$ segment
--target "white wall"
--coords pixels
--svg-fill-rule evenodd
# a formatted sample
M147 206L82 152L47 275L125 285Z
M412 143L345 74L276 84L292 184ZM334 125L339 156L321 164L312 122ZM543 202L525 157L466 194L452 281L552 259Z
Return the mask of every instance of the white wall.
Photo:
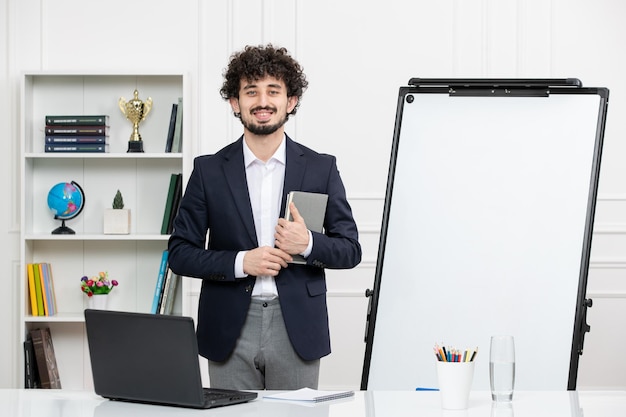
M626 56L624 49L626 4L619 0L439 0L340 1L320 0L113 0L105 1L65 0L0 0L0 84L0 135L5 147L0 159L7 203L0 205L1 233L0 267L6 282L0 295L0 388L17 385L21 350L21 331L17 328L19 240L19 141L19 73L28 70L116 71L167 70L188 72L192 80L191 114L192 154L213 152L238 136L241 129L218 94L222 71L231 53L247 44L273 43L286 46L303 65L311 83L298 114L289 124L287 131L300 142L336 155L359 226L364 252L363 263L353 271L330 271L329 294L334 354L323 361L322 387L359 387L364 345L365 289L372 286L398 87L413 77L469 77L580 78L586 86L603 86L611 90L588 294L595 301L587 319L592 328L580 366L579 388L626 388L626 361L607 354L606 346L622 346L626 341L622 331L626 324L626 172L624 161L626 120L620 116L626 109Z

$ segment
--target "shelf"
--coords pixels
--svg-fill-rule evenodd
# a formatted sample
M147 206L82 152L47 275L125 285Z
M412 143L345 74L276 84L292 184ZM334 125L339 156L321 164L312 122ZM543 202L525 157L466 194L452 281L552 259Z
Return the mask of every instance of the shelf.
M108 234L107 235L101 234L84 234L64 235L42 234L37 233L33 234L26 234L24 238L27 241L166 241L169 239L169 235L155 234L130 234L126 235Z
M34 152L36 153L28 153L23 156L27 159L135 159L139 160L148 159L174 159L172 160L182 159L182 153L121 153L117 152L113 153L57 153Z
M73 323L71 322L80 323L84 323L84 316L82 312L80 313L59 313L52 316L26 316L24 320L27 323L56 323L54 322L63 323Z
M120 283L109 300L109 309L125 311L150 312L163 251L167 249L169 235L160 234L172 174L187 174L191 165L187 146L191 141L188 117L183 119L182 152L164 153L173 104L183 97L184 109L190 108L185 101L191 96L187 78L184 74L156 73L90 73L41 71L23 74L21 83L20 156L21 175L20 204L22 211L20 230L20 330L24 337L31 328L50 327L63 389L93 389L89 360L75 360L88 357L83 312L87 305L87 298L80 290L81 276L94 276L105 270ZM108 153L44 153L45 135L45 115L64 115L96 114L109 115ZM56 184L70 181L78 183L84 191L84 208L76 217L65 222L75 233L70 235L54 235L50 233L62 223L47 206L48 191ZM57 315L49 316L32 316L27 269L29 263L50 263L52 272ZM131 99L136 88L142 100L153 99L152 109L139 126L144 152L126 152L133 125L120 110L118 104L120 97ZM130 234L103 234L104 213L111 205L118 189L122 194L125 208L130 210ZM185 299L185 280L181 280L176 294L174 311L178 314L188 309ZM16 370L16 376L25 374L22 368Z

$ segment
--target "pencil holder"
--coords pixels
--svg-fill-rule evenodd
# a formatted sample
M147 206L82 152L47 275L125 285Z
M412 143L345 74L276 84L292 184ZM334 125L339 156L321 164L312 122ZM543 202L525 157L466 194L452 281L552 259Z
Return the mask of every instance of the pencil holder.
M474 372L474 362L449 362L437 361L437 374L443 409L453 410L468 409L469 397L472 384Z

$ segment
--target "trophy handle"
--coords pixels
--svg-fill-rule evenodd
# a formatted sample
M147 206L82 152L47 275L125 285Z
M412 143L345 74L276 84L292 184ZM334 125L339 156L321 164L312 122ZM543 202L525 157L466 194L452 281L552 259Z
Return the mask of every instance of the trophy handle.
M152 97L148 97L144 103L144 109L143 116L142 120L144 120L150 111L151 111L153 102L151 98Z
M120 97L120 98L118 101L118 105L123 114L126 115L126 101L124 97Z

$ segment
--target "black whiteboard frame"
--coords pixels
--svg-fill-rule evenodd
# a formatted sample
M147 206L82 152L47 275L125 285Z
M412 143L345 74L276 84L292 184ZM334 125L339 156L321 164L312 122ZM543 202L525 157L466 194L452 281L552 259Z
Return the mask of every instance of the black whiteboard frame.
M373 290L366 290L366 296L370 298L367 314L365 340L366 345L361 384L362 391L368 389L373 346L380 293L392 197L394 189L394 181L405 99L408 94L439 94L493 97L548 97L554 94L588 94L599 95L600 105L598 110L594 151L587 205L587 216L585 220L584 240L579 271L579 278L570 357L570 362L567 389L572 390L576 389L579 358L583 351L584 337L590 328L586 321L586 312L593 302L586 298L586 292L593 227L599 178L602 149L605 129L609 92L608 88L583 87L581 81L575 78L558 79L430 79L412 78L408 86L400 87L397 102L397 108L389 168L375 276Z

